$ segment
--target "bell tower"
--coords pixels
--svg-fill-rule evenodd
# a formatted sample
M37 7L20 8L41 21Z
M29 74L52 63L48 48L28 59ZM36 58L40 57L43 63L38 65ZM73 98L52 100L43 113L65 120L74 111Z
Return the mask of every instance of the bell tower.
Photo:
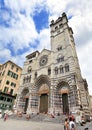
M67 17L65 13L63 13L61 18L60 16L56 21L52 20L50 25L51 31L51 50L54 52L60 51L61 50L66 49L68 53L68 49L69 51L68 56L72 56L71 55L75 57L77 57L76 51L75 49L75 45L73 36L73 32L71 27L69 27L68 22L68 21Z
M81 72L77 55L76 50L73 34L72 28L68 26L68 19L65 13L63 13L61 17L59 17L56 21L52 20L50 25L51 33L50 31L51 37L51 51L52 51L54 56L53 61L53 67L55 71L53 75L54 75L54 78L58 78L55 80L62 80L60 81L66 80L69 86L69 91L68 95L69 105L70 111L72 108L72 110L76 108L77 110L77 107L80 111L82 105L82 109L86 109L88 113L89 110L88 109L87 96L86 92L87 94L84 84L84 79L82 77ZM72 99L75 99L75 102L73 103L72 104ZM76 92L75 90L76 87Z
M57 48L61 45L65 45L65 34L62 32L65 32L65 30L68 30L68 23L67 25L68 21L68 20L65 13L63 13L61 18L60 16L56 21L52 20L50 25L51 31L51 50L55 52L58 51L55 49L59 49L61 48Z
M65 13L63 13L61 18L60 16L56 21L52 20L50 25L51 31L51 52L52 50L57 58L60 54L61 56L61 61L63 61L63 63L67 63L66 62L70 64L70 67L72 67L71 69L74 73L74 71L80 71L78 72L80 76L81 77L79 64L77 55L75 45L73 34L72 28L70 27L69 27L68 23L68 19ZM77 68L77 70L73 70L73 66L74 64L74 68ZM55 63L57 63L56 61Z

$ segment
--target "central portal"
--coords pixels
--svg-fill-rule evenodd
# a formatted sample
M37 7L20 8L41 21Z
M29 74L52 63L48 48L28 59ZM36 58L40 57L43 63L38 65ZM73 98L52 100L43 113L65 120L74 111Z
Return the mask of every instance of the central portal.
M62 94L62 98L63 108L63 113L67 114L66 113L68 114L69 112L69 108L68 99L68 95L69 94L66 93Z
M28 104L29 98L25 98L25 102L24 113L26 113L28 106Z
M40 99L40 105L39 112L42 113L47 113L48 111L48 95L46 94L41 94Z

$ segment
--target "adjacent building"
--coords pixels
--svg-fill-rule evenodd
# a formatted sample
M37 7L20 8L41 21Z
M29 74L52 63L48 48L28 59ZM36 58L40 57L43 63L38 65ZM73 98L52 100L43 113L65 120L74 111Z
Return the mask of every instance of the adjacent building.
M2 64L0 64L0 109L5 109L3 110L8 109L12 109L14 102L14 101L16 97L19 86L20 77L21 77L22 68L17 65L11 61L7 61L6 63Z
M91 114L90 114L92 117L92 95L90 95L90 108Z
M17 97L17 104L16 106L18 111L33 113L69 113L77 111L84 111L86 115L89 115L90 111L89 110L89 99L88 86L86 81L87 80L82 78L81 72L77 55L75 45L72 28L68 26L68 19L65 13L63 13L61 17L59 17L56 21L52 20L50 26L50 35L51 43L50 41L51 46L51 50L44 49L40 52L36 51L26 56L26 60L24 63L23 69L20 82L20 85Z

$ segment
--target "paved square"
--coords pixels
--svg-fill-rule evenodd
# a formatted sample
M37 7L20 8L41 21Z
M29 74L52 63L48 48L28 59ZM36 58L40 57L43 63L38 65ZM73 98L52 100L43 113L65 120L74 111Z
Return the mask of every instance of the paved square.
M16 120L8 119L7 121L3 121L3 119L0 119L0 130L63 130L63 128L62 124L59 124L47 122L36 122L30 121Z
M32 121L22 120L8 119L7 121L3 121L3 119L0 119L0 130L63 130L63 124L62 123L58 123L44 122L38 122ZM84 130L85 126L86 125L82 126L77 126L76 130ZM88 123L87 124L87 125L89 129L90 130L92 130L92 122Z

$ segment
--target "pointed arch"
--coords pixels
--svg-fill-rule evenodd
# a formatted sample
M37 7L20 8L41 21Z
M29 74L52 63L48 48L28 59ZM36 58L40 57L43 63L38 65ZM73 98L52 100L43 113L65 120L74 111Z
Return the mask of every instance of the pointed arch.
M51 83L50 78L46 75L40 75L35 81L35 87L39 89L42 84L47 84L49 87L50 88Z
M59 68L60 72L60 73L64 73L64 68L61 64Z
M55 67L55 74L58 74L58 67Z
M69 64L67 62L65 65L65 72L69 72Z

